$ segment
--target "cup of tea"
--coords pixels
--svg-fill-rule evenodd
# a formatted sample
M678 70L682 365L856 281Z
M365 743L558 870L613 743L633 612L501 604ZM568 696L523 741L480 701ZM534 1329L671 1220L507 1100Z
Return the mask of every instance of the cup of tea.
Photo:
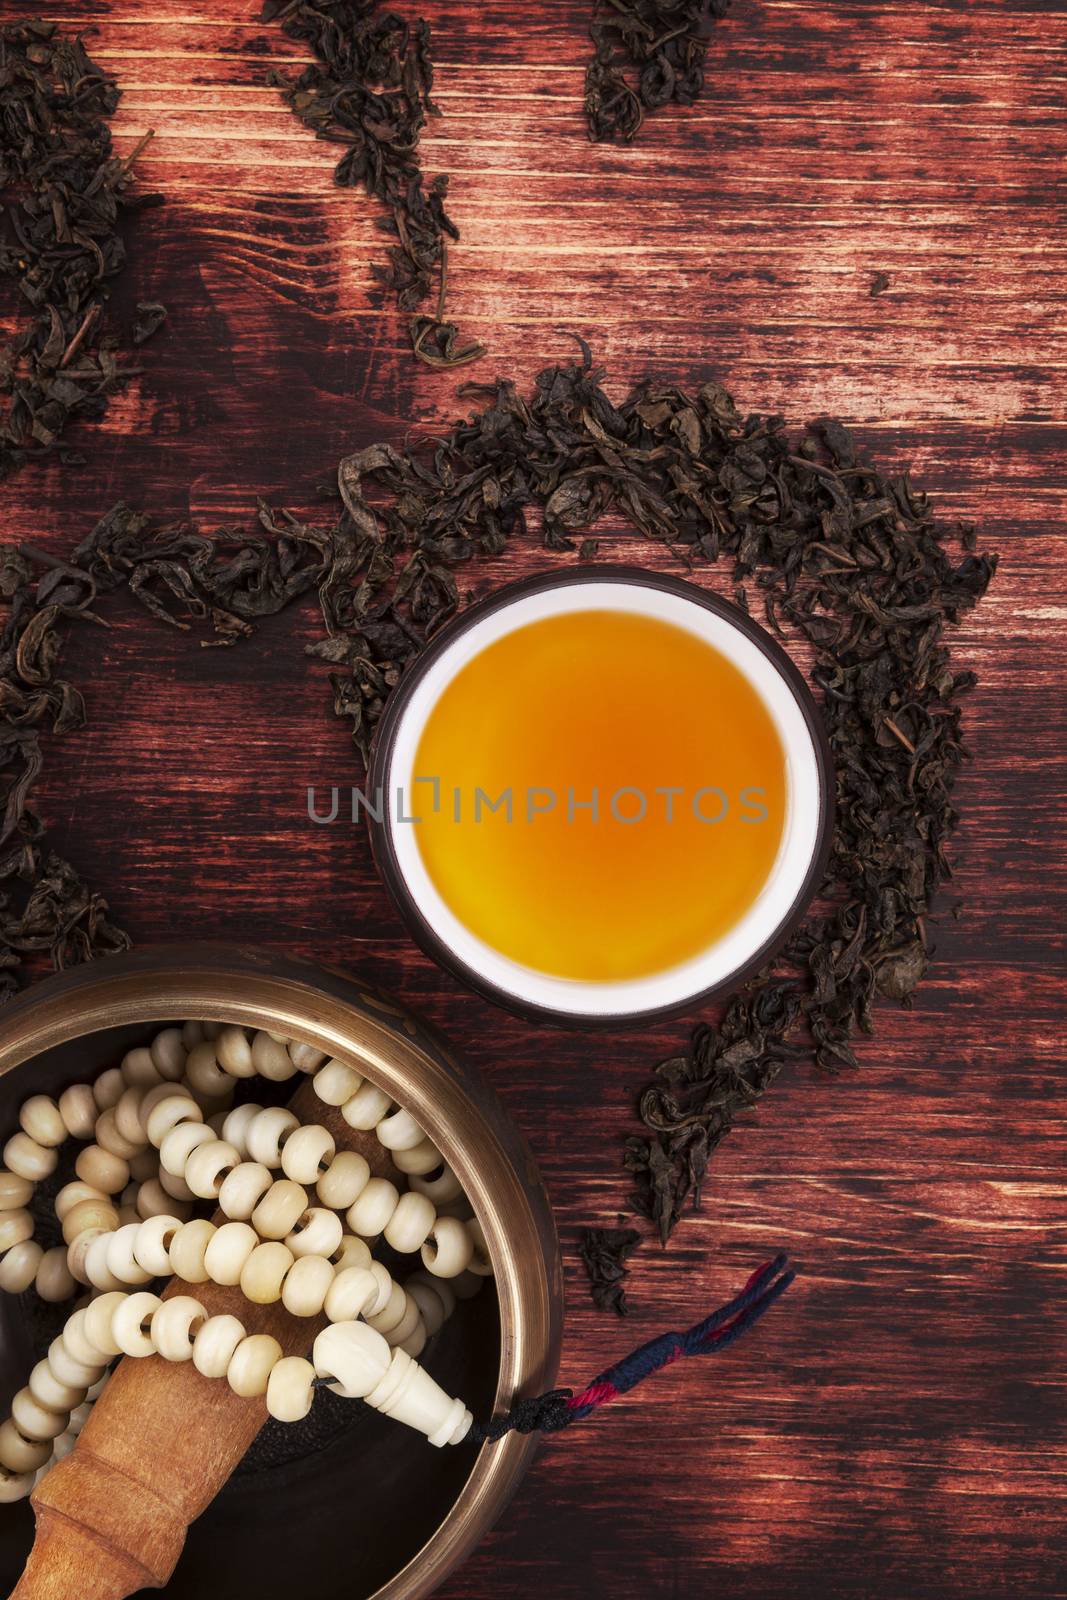
M734 988L768 960L799 923L822 878L833 832L833 766L818 710L802 676L776 640L737 607L689 583L629 566L601 566L535 576L499 589L441 629L396 690L378 731L366 797L376 861L415 939L434 958L476 990L525 1015L570 1025L618 1024L670 1014Z

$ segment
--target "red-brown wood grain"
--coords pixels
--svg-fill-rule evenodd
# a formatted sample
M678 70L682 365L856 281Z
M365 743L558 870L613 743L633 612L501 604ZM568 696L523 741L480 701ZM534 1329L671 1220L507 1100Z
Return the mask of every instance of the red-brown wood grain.
M959 919L945 898L936 958L912 1012L883 1007L857 1077L829 1084L796 1067L717 1155L702 1214L636 1258L629 1325L593 1312L570 1243L579 1224L613 1219L624 1195L618 1155L634 1091L689 1024L594 1039L531 1028L467 994L413 950L374 875L363 834L307 821L305 786L359 780L323 674L300 653L316 629L312 608L275 618L238 649L201 651L120 601L110 631L82 629L67 659L86 691L91 726L51 752L42 801L56 838L141 942L180 936L241 938L362 969L438 1022L493 1081L531 1138L553 1196L567 1249L569 1307L562 1379L579 1383L642 1336L693 1320L779 1245L796 1254L803 1276L755 1336L716 1363L688 1363L542 1451L517 1503L444 1595L637 1599L728 1593L739 1600L1067 1595L1067 1254L1063 1042L1065 548L1063 162L1065 8L1037 0L739 0L715 35L701 104L652 116L633 150L589 146L580 110L587 10L584 0L424 0L434 30L441 118L425 139L426 167L452 172L452 311L490 353L468 376L531 375L572 348L559 329L584 333L619 390L644 372L694 385L715 376L749 409L843 416L884 464L910 465L949 517L972 518L1003 560L992 592L956 633L957 656L982 676L967 722L975 760L960 786ZM80 431L87 469L31 468L3 489L5 534L65 552L118 497L168 516L246 519L255 495L306 505L343 451L456 416L455 381L414 364L390 299L370 277L382 245L373 202L330 184L330 150L309 140L263 77L297 52L239 0L126 0L52 8L58 21L98 27L93 52L120 77L119 149L156 128L138 169L168 204L140 219L124 296L165 300L169 324L145 350L145 372L97 429ZM555 560L530 547L467 575L475 589ZM618 539L602 549L668 564L666 555Z

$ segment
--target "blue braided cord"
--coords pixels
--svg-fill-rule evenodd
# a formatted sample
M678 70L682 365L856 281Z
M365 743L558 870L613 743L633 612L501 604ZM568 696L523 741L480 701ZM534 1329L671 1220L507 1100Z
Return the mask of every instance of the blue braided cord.
M733 1317L769 1296L768 1305L787 1287L795 1275L791 1271L772 1288L770 1283L786 1264L787 1256L781 1252L750 1286L685 1333L669 1332L657 1336L596 1377L588 1387L609 1382L621 1395L681 1354L687 1355L707 1353L702 1347L716 1329ZM586 1413L588 1408L578 1407L573 1413L576 1418ZM746 1327L751 1326L755 1318L745 1322Z

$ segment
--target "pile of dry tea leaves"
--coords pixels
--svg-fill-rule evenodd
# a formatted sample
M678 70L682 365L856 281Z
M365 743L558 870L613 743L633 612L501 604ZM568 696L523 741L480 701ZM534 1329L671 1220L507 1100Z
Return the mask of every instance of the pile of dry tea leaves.
M0 479L18 469L28 457L44 455L56 447L69 421L100 419L111 397L139 368L120 363L118 334L107 330L104 313L110 286L127 259L119 230L131 209L158 203L160 195L130 193L134 163L144 141L124 159L112 155L109 121L120 99L116 84L89 57L80 38L62 36L51 23L33 21L0 26L0 276L13 283L26 316L20 330L0 354L0 393L11 398L0 423ZM160 326L166 311L155 303L141 303L131 342L140 343Z
M725 16L731 0L599 0L590 30L595 50L586 72L584 104L591 140L631 143L641 128L646 113L672 103L691 106L700 95L705 83L704 65L710 42L712 22Z
M314 526L261 506L258 535L225 528L209 539L183 526L160 527L122 505L109 512L65 565L43 573L30 554L8 549L2 570L10 611L3 639L7 848L17 851L33 833L25 799L39 762L35 729L45 720L61 732L81 720L77 692L55 679L59 631L107 589L124 584L155 616L233 644L261 618L316 589L326 634L309 652L331 667L334 701L363 756L388 695L429 636L461 603L456 570L538 533L548 552L567 552L604 517L665 548L694 576L725 559L739 605L758 595L774 632L808 641L836 769L837 820L820 912L792 940L782 956L732 997L720 1021L697 1026L686 1051L659 1066L639 1102L641 1132L629 1139L624 1160L633 1181L632 1206L666 1242L686 1203L697 1206L710 1155L738 1118L751 1109L788 1059L810 1056L827 1073L855 1066L854 1036L870 1030L877 997L906 1002L926 969L930 903L949 871L945 847L956 820L951 790L962 759L960 696L976 680L949 663L946 629L981 598L995 568L995 556L975 554L973 531L959 530L963 551L954 558L923 494L860 460L844 427L824 420L794 439L779 417L745 416L716 383L695 392L644 381L616 405L583 345L583 361L545 369L529 401L507 382L465 387L482 407L442 437L403 449L380 443L339 463L337 519ZM69 961L115 946L121 936L100 920L100 901L72 883L68 906L50 889L55 957ZM599 1303L625 1309L622 1263L635 1241L626 1229L590 1231L585 1252ZM0 924L7 963L17 965L27 941L18 918ZM10 855L6 871L26 876L33 900L40 857Z
M460 233L444 209L449 179L442 174L427 184L418 162L419 137L428 115L439 114L431 99L433 69L429 53L429 25L421 18L410 24L369 0L266 0L261 20L278 23L288 37L309 47L317 59L290 83L271 74L294 113L320 139L344 147L333 176L340 187L362 187L390 209L381 226L393 237L388 266L375 272L396 294L401 311L412 313L409 328L414 355L431 366L456 367L481 356L484 347L474 342L457 346L457 327L445 319L448 239L457 240ZM431 298L437 299L433 313L418 310Z

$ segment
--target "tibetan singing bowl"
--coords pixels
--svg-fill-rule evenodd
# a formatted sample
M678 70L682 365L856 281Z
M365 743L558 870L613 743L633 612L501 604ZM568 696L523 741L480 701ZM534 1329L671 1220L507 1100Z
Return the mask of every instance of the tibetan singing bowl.
M500 1442L442 1449L367 1407L321 1391L304 1423L266 1425L261 1402L207 1398L192 1363L176 1366L151 1358L120 1363L75 1449L43 1479L30 1502L0 1506L0 1582L24 1600L109 1600L154 1585L176 1600L283 1600L309 1593L326 1600L417 1600L435 1589L499 1516L529 1461L534 1441L513 1433ZM396 1003L347 976L252 950L190 945L117 956L45 981L0 1013L0 1137L14 1132L23 1100L92 1078L165 1025L195 1019L268 1030L311 1045L348 1062L410 1111L455 1171L483 1228L495 1272L478 1295L462 1301L423 1356L429 1372L481 1420L553 1385L563 1308L558 1248L549 1203L528 1148L492 1092L430 1031ZM71 1308L0 1295L0 1364L5 1410ZM70 1177L68 1158L44 1189L37 1230L46 1244L51 1192ZM256 1081L254 1099L287 1098L292 1086Z

